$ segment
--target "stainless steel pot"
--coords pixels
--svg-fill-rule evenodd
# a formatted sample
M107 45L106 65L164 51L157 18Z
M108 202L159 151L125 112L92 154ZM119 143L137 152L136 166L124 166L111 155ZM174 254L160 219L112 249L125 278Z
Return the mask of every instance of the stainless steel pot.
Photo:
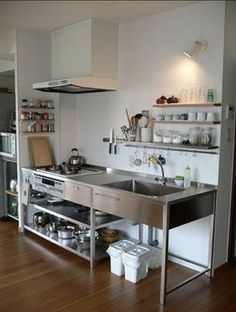
M56 233L57 231L58 223L56 222L52 222L46 225L46 227L47 231L51 233Z
M49 222L50 224L50 215L46 213L42 212L38 212L33 215L33 224L36 228L37 226L41 226L45 227Z
M74 235L75 228L72 226L59 226L58 228L57 226L58 237L62 239L72 239Z
M86 250L90 248L91 231L89 230L79 230L74 232L74 238L76 238L75 242L76 242L78 248L82 250ZM95 231L95 240L98 239L98 233L99 232Z

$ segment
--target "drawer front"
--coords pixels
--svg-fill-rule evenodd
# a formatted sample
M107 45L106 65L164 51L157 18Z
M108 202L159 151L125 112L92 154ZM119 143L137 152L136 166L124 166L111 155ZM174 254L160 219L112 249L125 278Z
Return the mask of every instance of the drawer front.
M66 200L86 206L90 207L91 205L90 201L91 193L91 189L88 187L72 183L68 182L65 182L65 198Z
M163 214L162 205L150 199L139 196L132 195L127 195L118 191L109 190L105 189L95 188L93 190L93 208L111 214L137 222L151 225L155 227L162 228L162 216Z

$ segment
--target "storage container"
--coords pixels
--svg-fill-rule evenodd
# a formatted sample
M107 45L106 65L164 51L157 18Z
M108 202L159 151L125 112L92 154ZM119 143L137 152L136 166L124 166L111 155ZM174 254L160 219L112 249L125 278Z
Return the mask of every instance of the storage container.
M121 240L119 241L114 243L110 245L108 249L107 250L108 255L109 253L110 259L110 269L112 273L117 275L120 276L124 275L124 266L122 260L122 256L123 252L127 251L131 248L135 247L135 243L131 242L133 241L125 240Z
M131 282L136 283L142 279L146 278L147 277L148 269L149 262L151 253L149 249L141 246L137 246L123 253L122 256L123 263L125 267L125 279Z
M153 270L159 268L161 266L162 258L162 253L160 249L149 245L147 244L141 243L143 244L138 245L149 249L150 251L150 256L148 264L148 268L149 268Z

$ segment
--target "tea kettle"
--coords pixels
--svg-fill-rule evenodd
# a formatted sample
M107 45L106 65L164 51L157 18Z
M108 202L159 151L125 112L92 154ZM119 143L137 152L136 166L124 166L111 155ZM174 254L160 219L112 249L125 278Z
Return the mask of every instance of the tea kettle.
M72 148L71 152L72 154L70 158L69 159L69 164L75 166L80 165L80 159L79 152L77 148Z

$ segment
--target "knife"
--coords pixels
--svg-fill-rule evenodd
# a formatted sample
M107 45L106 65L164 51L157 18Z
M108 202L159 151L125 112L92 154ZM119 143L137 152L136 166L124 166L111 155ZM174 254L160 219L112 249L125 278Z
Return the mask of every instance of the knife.
M113 129L111 129L110 132L109 148L109 154L112 154L112 150L113 138Z
M114 136L114 154L117 154L117 139L115 133Z

